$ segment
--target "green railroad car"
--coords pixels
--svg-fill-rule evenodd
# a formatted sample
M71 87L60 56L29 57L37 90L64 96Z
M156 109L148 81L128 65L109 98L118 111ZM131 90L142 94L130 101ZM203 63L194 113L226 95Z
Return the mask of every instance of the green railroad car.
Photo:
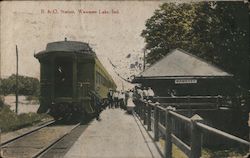
M97 100L103 102L107 95L109 89L116 89L116 85L111 76L110 76L97 57L95 53L87 43L76 41L68 41L65 38L65 41L52 42L47 44L46 50L39 52L33 56L40 61L40 106L38 110L38 113L50 112L51 115L55 117L63 117L70 114L79 113L88 115L96 112Z

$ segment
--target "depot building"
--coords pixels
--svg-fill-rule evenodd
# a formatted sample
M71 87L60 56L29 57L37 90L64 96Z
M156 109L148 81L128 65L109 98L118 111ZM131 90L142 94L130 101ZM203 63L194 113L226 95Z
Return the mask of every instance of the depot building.
M218 95L232 95L234 88L234 84L233 75L202 59L181 49L174 49L158 62L152 65L144 71L135 77L132 82L140 84L143 87L152 87L152 88L157 96L168 96L170 91L174 91L176 96L184 96L191 95L189 96Z

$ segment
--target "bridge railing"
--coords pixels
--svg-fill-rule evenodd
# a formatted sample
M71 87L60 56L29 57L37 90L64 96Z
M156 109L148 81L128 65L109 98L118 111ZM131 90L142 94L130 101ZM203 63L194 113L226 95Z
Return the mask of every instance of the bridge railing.
M136 100L137 105L135 110L138 116L144 125L146 125L148 131L153 131L154 135L154 141L159 141L159 135L163 133L165 142L164 149L164 158L172 158L172 144L174 144L183 152L190 158L197 158L201 157L202 145L202 135L205 132L210 132L219 136L227 138L231 140L250 147L250 142L227 133L202 123L202 118L197 114L190 118L186 117L174 111L176 110L170 106L165 108L161 106L158 102L154 103L143 100ZM190 129L190 142L187 144L177 136L173 130L175 121L180 121L187 124ZM162 116L164 118L162 121ZM153 130L152 128L153 125Z

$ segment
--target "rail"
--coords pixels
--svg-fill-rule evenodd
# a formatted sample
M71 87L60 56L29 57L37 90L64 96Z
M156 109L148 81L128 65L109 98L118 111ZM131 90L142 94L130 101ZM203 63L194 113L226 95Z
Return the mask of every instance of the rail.
M60 137L52 142L48 145L43 148L35 154L31 157L33 158L37 158L41 157L47 152L56 144L61 140L71 133L71 132L82 124L78 123L75 125L68 131Z
M143 100L136 100L137 105L135 111L138 117L142 120L144 125L146 125L148 131L153 130L154 136L154 141L159 141L159 136L161 132L164 136L165 143L164 150L164 158L172 158L172 144L174 144L190 158L197 158L201 157L202 143L202 135L205 132L210 132L220 136L250 147L250 142L227 133L217 129L204 124L202 121L203 119L197 114L190 118L187 117L175 112L175 108L169 106L165 108L161 106L158 102L154 103ZM190 138L191 137L189 145L187 144L177 136L173 130L175 119L182 122L188 124L191 132ZM160 113L164 115L164 121L161 120ZM153 129L151 128L153 124Z
M36 148L38 151L30 156L33 158L37 158L41 157L54 147L57 143L68 135L74 130L81 125L81 123L77 123L67 131L61 135L61 136L56 139L52 141L48 144L47 145L40 148ZM55 123L57 122L54 120L52 120L36 128L21 135L9 140L4 142L0 144L0 158L6 157L2 155L4 154L3 153L2 149L3 147L7 147L10 143L13 143L20 140L21 138L28 137L33 133L37 132L38 131ZM18 146L19 149L22 146ZM1 134L0 137L1 139Z
M216 110L224 106L223 103L223 97L219 95L217 96L176 96L172 97L158 96L154 97L154 100L158 101L156 102L161 102L161 105L166 107L169 106L173 106L177 108L178 109L183 109L181 110L188 109L210 109L214 109ZM229 107L228 105L227 107Z
M14 142L20 139L21 138L31 134L39 130L55 123L55 120L51 120L46 122L42 125L40 127L39 125L36 129L35 127L34 129L24 133L25 134L22 134L16 137L10 139L6 141L2 142L1 137L1 132L2 132L0 128L0 158L4 157L3 156L3 153L2 148L8 145L9 144Z
M33 129L25 133L13 138L3 142L0 141L0 149L10 143L12 143L17 140L23 137L33 133L39 130L55 123L57 121L53 120L51 120L44 123L44 124ZM1 137L1 133L0 131L0 135Z
M164 96L157 96L153 98L158 99L169 99L173 98L186 99L191 99L189 98L198 99L211 99L211 98L215 99L223 97L219 95L217 96L173 96L175 97L169 96L170 97Z

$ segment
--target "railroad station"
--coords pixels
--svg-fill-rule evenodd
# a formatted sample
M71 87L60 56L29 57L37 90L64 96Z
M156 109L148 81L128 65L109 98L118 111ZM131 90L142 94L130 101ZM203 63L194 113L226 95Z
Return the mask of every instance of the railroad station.
M250 4L245 1L230 2L222 1L193 2L137 1L53 1L49 2L19 1L0 1L0 41L0 158L159 158L250 158L250 102L249 69L249 16Z
M179 49L174 49L159 61L138 75L134 78L133 82L141 84L142 87L152 87L154 90L157 96L165 96L173 91L174 91L176 96L194 96L201 95L199 96L216 95L233 95L229 93L233 91L234 86L233 79L233 75L226 72L207 62L202 59L183 50ZM227 89L228 91L223 90Z
M122 103L115 98L119 96L118 92L110 88L108 93L108 100L102 103L96 99L99 95L90 93L93 97L96 104L103 107L98 111L95 105L89 104L88 109L92 109L92 113L97 110L100 114L93 116L97 119L82 117L85 121L77 124L67 125L61 122L51 120L44 124L34 127L21 130L17 132L8 133L1 136L1 157L15 157L18 155L23 155L21 157L61 157L73 157L77 158L84 157L172 157L172 151L183 156L194 157L201 157L201 147L209 146L222 145L226 138L242 144L249 145L249 142L235 136L228 134L225 131L235 132L231 128L235 128L235 124L225 124L225 121L236 122L231 116L235 114L232 106L222 101L221 98L231 94L219 93L219 88L233 88L232 75L180 49L175 49L164 58L150 67L134 78L133 82L136 82L140 87L134 88L133 92L128 92L128 99ZM42 54L46 51L47 56L51 53L58 51L57 46L63 45L65 56L77 47L69 47L75 44L66 40L61 42L50 43ZM155 90L153 99L148 96L144 96L140 97L139 88L150 87ZM114 89L114 85L106 83L104 76L98 73L99 77L95 83L110 86ZM210 93L210 91L201 91L205 88L211 88L216 82L220 87L216 90L216 94ZM78 89L84 88L83 90L74 92L88 96L87 90L92 87L82 87L80 83ZM63 100L55 100L62 106L71 93L63 93ZM72 80L58 78L57 84L59 83L68 85ZM60 69L59 73L64 72L65 64L59 68L56 65L52 72L55 72ZM49 69L45 70L42 67L43 75L50 74ZM55 106L56 102L50 105L47 98L46 107ZM71 71L72 66L66 69L66 73ZM78 114L74 112L77 117L86 113ZM79 64L73 64L76 70ZM60 93L54 96L56 98L60 97ZM133 100L129 101L131 96L135 96ZM24 137L28 135L29 142ZM46 143L50 138L51 144ZM41 94L48 97L48 93ZM112 92L113 99L109 97ZM159 82L165 87L159 86ZM49 136L46 132L52 132ZM175 91L174 95L169 93ZM66 115L63 118L72 116ZM84 48L86 51L92 50ZM49 82L48 78L44 81ZM203 94L198 97L197 94ZM91 111L88 111L91 117ZM67 59L61 60L65 62Z

